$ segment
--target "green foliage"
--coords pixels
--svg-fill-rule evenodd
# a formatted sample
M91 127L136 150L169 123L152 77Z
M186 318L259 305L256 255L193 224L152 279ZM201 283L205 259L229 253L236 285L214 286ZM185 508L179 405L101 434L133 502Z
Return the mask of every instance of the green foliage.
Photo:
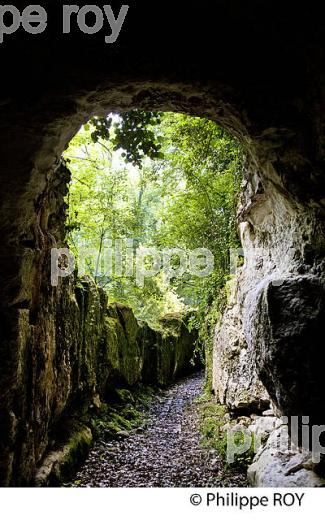
M234 460L231 464L227 462L227 431L224 425L229 424L229 417L226 413L226 407L217 403L211 395L205 394L200 401L200 429L202 437L202 443L204 447L215 449L224 461L226 467L236 470L246 470L248 466L252 462L254 455L254 438L252 433L252 440L250 448L243 453L235 453ZM245 439L243 431L238 430L233 433L233 439L234 445L239 447L244 444Z
M134 110L132 111L123 113L114 123L112 117L94 117L89 121L93 128L90 136L95 144L101 140L108 142L110 140L114 151L123 150L122 156L126 161L140 168L142 167L142 162L145 156L151 159L157 159L162 157L160 144L152 127L160 124L161 116L159 113L147 112L140 110Z
M206 349L206 361L208 368L211 363L213 330L226 302L225 285L229 277L229 250L240 246L236 225L236 214L244 164L244 155L241 146L214 122L199 118L190 118L183 115L167 114L160 125L160 130L164 136L163 152L165 157L160 166L163 176L167 181L165 188L169 196L161 213L161 219L164 224L157 233L159 244L171 247L176 243L181 247L192 249L202 247L209 249L214 254L214 271L208 278L196 278L186 275L174 282L174 289L187 305L194 306L197 310L197 325L200 330L200 340L204 342ZM207 369L207 385L210 385L211 374Z
M210 290L206 292L205 304L214 299L216 290L223 286L229 269L229 248L239 246L236 228L236 211L243 167L243 154L239 144L212 121L180 115L169 114L163 122L165 133L165 145L164 152L166 159L162 162L163 176L168 179L169 198L162 214L164 224L160 232L160 240L162 244L171 246L176 243L182 247L188 248L205 247L213 252L215 259L215 268L213 277L209 278L208 284ZM197 300L201 300L203 286L199 283L197 293ZM186 279L182 290L186 293ZM193 286L187 290L193 295Z
M125 436L129 433L145 423L147 411L155 393L155 389L144 385L140 385L132 392L128 389L117 389L113 400L108 404L101 404L100 409L93 413L90 419L90 423L91 429L95 438L105 438L109 439L118 436Z
M253 433L250 433L251 439L251 444L248 450L243 453L235 453L235 459L234 463L238 468L246 471L248 467L252 462L255 455L254 448L254 444L255 442ZM234 445L237 447L245 446L245 438L243 430L239 430L234 433Z
M193 325L200 328L201 336L206 345L208 360L211 349L212 330L226 300L225 285L229 277L229 249L239 245L236 229L236 212L244 159L240 145L215 123L206 119L193 118L180 114L158 114L134 111L119 116L113 115L107 118L93 118L73 139L65 155L72 173L72 180L68 199L69 217L67 224L68 240L75 254L78 254L77 243L81 241L96 252L96 259L86 259L87 271L107 291L110 301L117 300L130 305L138 318L145 319L155 326L163 313L194 309ZM103 253L106 243L118 239L132 239L134 250L139 246L155 247L161 250L177 247L190 251L197 248L208 248L214 255L214 271L207 278L198 278L187 272L168 283L162 273L145 280L144 287L139 287L133 278L115 271L108 276L101 269ZM121 256L126 259L126 250L122 249Z

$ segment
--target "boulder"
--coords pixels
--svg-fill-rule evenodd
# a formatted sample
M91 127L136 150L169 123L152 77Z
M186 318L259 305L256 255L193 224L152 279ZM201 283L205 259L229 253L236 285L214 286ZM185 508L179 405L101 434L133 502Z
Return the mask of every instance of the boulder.
M320 279L314 276L307 275L288 278L267 279L260 286L256 296L255 305L251 310L250 334L252 346L254 351L258 375L282 414L288 416L309 416L311 423L325 424L324 402L323 393L321 389L324 385L324 374L325 354L323 337L325 318L325 288Z
M325 480L318 476L313 470L313 465L310 460L310 454L293 448L290 444L287 428L286 426L281 425L273 430L264 446L260 448L248 470L248 479L250 484L255 487L325 487Z

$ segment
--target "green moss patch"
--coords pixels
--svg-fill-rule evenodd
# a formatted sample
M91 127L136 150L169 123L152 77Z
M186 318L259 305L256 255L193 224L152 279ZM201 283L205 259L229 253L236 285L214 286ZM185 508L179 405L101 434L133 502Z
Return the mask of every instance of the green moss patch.
M112 438L132 432L145 422L147 410L155 393L155 389L144 385L140 385L132 391L129 389L116 389L115 393L117 397L115 401L109 404L102 404L99 410L93 413L89 422L95 438Z
M214 397L209 394L205 394L198 400L200 415L200 430L202 438L202 445L207 448L216 450L224 462L225 468L229 470L240 471L246 471L253 459L255 454L254 449L254 440L253 433L249 434L247 429L245 429L246 434L239 428L235 421L231 421L228 414L225 406L219 404ZM243 453L237 453L237 446L239 452L245 441L245 435L251 435L250 447ZM229 463L227 459L227 455L233 446L233 462ZM227 431L232 430L232 444L228 445Z

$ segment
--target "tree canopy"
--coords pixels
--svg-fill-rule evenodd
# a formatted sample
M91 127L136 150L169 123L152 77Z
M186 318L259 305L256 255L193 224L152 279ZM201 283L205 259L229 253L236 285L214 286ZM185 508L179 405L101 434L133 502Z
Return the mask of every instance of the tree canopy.
M159 114L134 111L120 115L111 115L106 118L92 118L73 139L65 155L72 173L72 179L68 197L69 215L67 224L68 240L80 264L80 244L83 244L83 261L86 273L91 275L107 292L110 299L122 301L132 306L137 316L155 324L162 313L196 308L201 326L216 301L218 309L222 301L223 288L229 276L229 249L239 246L235 218L244 160L243 152L239 144L215 123L209 120L171 113ZM143 286L139 286L134 275L137 260L136 253L141 247L154 248L160 251L171 251L170 262L177 272L179 258L171 252L176 248L189 252L199 248L209 249L214 257L214 267L208 277L197 277L187 270L167 280L163 270L145 279ZM112 249L109 273L104 261L104 253L108 246ZM150 271L150 261L146 258L145 263Z

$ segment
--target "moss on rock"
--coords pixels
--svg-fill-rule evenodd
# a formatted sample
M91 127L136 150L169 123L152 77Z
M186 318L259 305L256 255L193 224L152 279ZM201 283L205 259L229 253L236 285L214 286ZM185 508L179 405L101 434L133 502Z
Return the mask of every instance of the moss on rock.
M114 435L120 432L129 432L139 422L139 412L134 405L135 394L144 408L149 391L140 384L159 386L165 386L178 376L191 371L194 367L192 361L197 333L189 331L184 316L177 314L170 314L163 317L160 323L160 330L153 330L146 322L138 322L130 307L117 303L108 304L105 292L96 286L90 276L78 281L75 287L71 286L70 290L62 293L60 311L57 316L55 341L53 345L56 355L57 376L62 384L62 390L58 389L57 397L53 392L53 408L55 412L50 422L51 434L44 442L38 461L37 483L57 483L87 450L91 442L90 426L95 435ZM77 427L63 418L68 415L84 420L82 425ZM60 428L67 431L68 438L58 441ZM57 446L49 452L47 446ZM109 402L113 395L116 403ZM44 459L44 451L49 453Z
M34 482L36 487L45 486L57 486L64 480L70 477L72 472L86 456L93 440L91 429L89 427L82 424L79 425L75 424L71 430L71 434L65 443L50 452L43 461L40 468L36 474Z

